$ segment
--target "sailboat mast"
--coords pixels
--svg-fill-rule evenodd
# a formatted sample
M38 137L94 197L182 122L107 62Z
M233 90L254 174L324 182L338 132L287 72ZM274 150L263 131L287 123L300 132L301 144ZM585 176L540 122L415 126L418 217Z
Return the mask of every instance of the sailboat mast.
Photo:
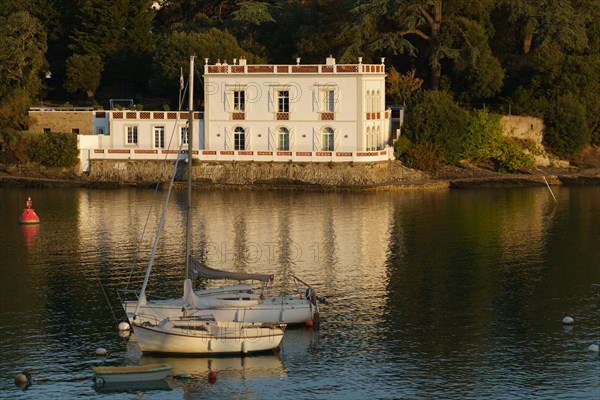
M187 170L187 208L186 231L186 277L189 278L191 247L191 212L192 182L193 148L193 141L194 135L193 131L194 123L194 119L193 115L194 107L193 91L194 87L194 56L190 56L189 87L189 103L188 126L188 140L187 163L188 161Z

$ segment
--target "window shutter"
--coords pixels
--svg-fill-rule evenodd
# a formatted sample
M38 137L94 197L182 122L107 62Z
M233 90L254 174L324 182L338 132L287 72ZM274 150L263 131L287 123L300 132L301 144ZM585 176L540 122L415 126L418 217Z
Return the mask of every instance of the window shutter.
M273 129L269 127L268 130L268 149L271 151L275 151L276 147L275 145L276 141L275 140L274 133Z
M269 112L275 112L276 110L274 102L274 91L273 87L269 87L268 92L268 108Z
M319 90L318 85L312 92L312 103L313 111L315 112L319 112L321 111L319 101Z
M295 147L295 127L294 129L293 127L289 129L289 149L290 151L294 151Z
M244 137L244 150L251 150L252 139L251 134L251 128L249 127L244 127L245 136Z
M321 132L314 128L313 129L313 147L312 151L320 151L321 147Z
M224 150L229 150L229 147L232 142L231 131L228 129L230 128L225 127L224 144Z
M333 135L334 133L334 146L333 150L336 151L339 149L339 145L341 140L341 133L339 128L337 129L334 128Z

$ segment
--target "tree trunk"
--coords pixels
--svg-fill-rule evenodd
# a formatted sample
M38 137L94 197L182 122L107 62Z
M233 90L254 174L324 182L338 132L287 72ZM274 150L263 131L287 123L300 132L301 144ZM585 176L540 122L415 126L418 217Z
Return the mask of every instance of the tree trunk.
M441 76L441 63L437 51L439 44L439 38L441 30L442 14L442 0L437 0L434 5L434 17L431 26L430 51L431 53L431 89L435 91L439 90L439 84Z

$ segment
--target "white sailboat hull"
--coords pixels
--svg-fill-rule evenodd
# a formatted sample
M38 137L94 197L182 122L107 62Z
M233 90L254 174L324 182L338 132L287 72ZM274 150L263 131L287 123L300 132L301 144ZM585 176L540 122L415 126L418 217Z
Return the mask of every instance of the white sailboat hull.
M170 321L167 325L145 326L136 323L132 325L140 348L143 353L156 353L190 355L223 354L242 354L273 350L279 346L284 334L282 329L274 326L266 327L262 325L248 325L233 323L227 326L221 325L216 329L210 329L206 332L193 329L181 329L175 328L177 322Z
M288 324L302 324L312 320L315 309L314 305L307 300L294 298L270 297L263 300L260 304L242 305L233 306L229 305L222 305L216 308L194 309L185 309L185 316L211 314L219 321L240 322L263 322L277 324L283 323ZM138 301L125 301L123 305L130 324L148 322L155 324L166 318L178 318L184 316L184 310L183 299L149 301L137 309Z

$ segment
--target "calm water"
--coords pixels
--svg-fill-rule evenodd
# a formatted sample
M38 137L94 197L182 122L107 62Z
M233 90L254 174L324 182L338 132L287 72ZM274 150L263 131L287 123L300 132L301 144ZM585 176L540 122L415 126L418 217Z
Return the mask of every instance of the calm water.
M153 210L144 238L140 237L153 196L152 190L121 189L117 190L0 188L0 397L20 399L61 398L100 398L193 399L200 398L269 399L279 398L542 399L598 399L600 395L600 358L585 349L600 338L600 289L591 285L600 282L600 187L587 188L556 188L557 206L546 188L392 193L331 193L212 191L194 193L193 253L218 268L251 272L275 273L277 290L294 290L293 274L310 283L331 303L322 309L322 330L288 329L280 353L242 358L168 358L178 372L189 372L199 378L151 387L108 388L109 392L97 392L90 379L92 366L149 363L157 359L141 355L133 337L126 340L118 335L117 324L124 319L115 291L127 286L139 289L159 213ZM183 271L170 265L179 265L185 252L182 218L184 193L176 192L170 208L148 294L179 295ZM16 222L29 194L43 223L33 228L21 228ZM14 387L13 376L27 368L38 381L25 391ZM576 320L571 330L563 327L560 320L568 314ZM217 372L218 382L211 386L205 377L210 369ZM106 347L111 353L106 359L95 356L96 347Z

